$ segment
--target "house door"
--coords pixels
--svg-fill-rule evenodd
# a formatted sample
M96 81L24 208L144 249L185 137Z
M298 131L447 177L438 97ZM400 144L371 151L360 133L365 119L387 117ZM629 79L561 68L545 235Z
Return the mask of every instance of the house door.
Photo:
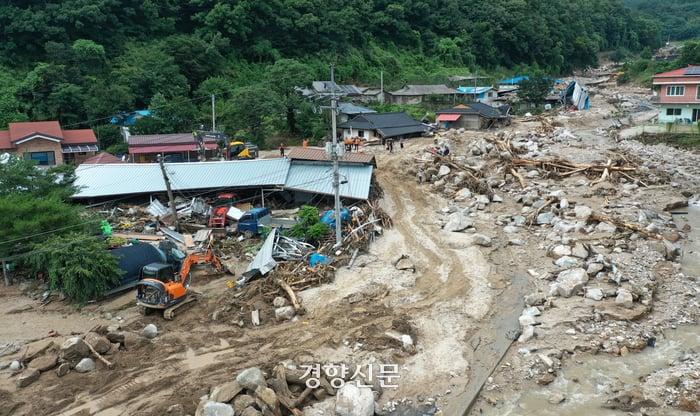
M692 122L696 122L700 121L700 109L693 109L692 118Z

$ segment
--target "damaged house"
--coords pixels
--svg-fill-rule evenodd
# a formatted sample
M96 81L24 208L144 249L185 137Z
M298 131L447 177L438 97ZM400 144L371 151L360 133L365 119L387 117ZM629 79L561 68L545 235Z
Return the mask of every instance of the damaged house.
M469 130L487 129L492 127L509 124L510 120L510 106L506 105L496 108L486 104L480 103L474 103L467 105L459 105L453 108L440 110L436 112L436 120L440 128L449 129L456 129L463 128Z

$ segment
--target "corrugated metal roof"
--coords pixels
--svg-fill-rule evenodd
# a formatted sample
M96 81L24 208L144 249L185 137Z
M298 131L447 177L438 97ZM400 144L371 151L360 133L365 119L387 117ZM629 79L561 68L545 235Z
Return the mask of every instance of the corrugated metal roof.
M295 161L291 165L286 181L285 188L293 190L297 190L320 194L333 195L332 178L332 168L330 164L326 163L306 163ZM343 197L363 200L368 198L373 170L373 166L369 165L340 165L339 169L341 177L340 194Z
M324 148L304 147L292 147L288 154L288 157L293 160L327 161L331 161ZM372 153L356 152L347 152L339 159L340 162L370 164L376 165L375 157Z
M196 144L197 142L192 133L176 133L174 134L163 134L141 135L131 135L128 140L129 146L166 145L173 144ZM203 137L205 142L215 143L216 139L207 137Z
M174 190L206 189L212 188L267 186L284 186L290 163L285 157L277 159L261 159L246 161L199 162L187 163L168 163L166 167ZM80 165L76 170L76 184L80 189L74 197L81 198L147 193L164 192L165 188L161 170L157 163L141 164Z
M390 95L402 96L437 95L444 95L457 94L458 91L447 86L443 84L437 84L435 85L407 85L400 89L395 91L389 92Z

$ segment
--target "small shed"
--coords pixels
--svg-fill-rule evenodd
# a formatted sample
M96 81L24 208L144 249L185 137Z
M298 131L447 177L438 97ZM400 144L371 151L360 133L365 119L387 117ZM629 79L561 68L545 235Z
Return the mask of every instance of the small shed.
M486 129L501 124L507 124L509 121L509 107L495 108L483 103L474 103L467 105L461 105L453 108L440 110L436 112L437 117L436 120L441 128L448 129L456 129L463 128L469 130L473 130Z

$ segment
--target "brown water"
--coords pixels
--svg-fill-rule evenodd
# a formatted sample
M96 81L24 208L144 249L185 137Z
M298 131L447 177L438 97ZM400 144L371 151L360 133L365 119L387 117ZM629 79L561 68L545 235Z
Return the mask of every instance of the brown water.
M631 413L602 408L612 386L621 383L629 387L639 384L639 379L667 366L670 361L679 359L688 349L700 349L700 325L693 325L665 331L662 337L658 337L655 348L646 348L640 352L621 357L599 355L586 359L582 364L568 363L564 366L556 380L547 387L537 388L524 393L500 407L484 409L483 415L493 416L623 416ZM690 205L687 214L677 215L675 219L680 228L687 224L692 227L685 245L681 262L683 274L700 277L700 205ZM650 414L671 416L690 415L691 413L667 409ZM548 401L551 396L558 393L565 396L565 401L559 404L552 404Z

